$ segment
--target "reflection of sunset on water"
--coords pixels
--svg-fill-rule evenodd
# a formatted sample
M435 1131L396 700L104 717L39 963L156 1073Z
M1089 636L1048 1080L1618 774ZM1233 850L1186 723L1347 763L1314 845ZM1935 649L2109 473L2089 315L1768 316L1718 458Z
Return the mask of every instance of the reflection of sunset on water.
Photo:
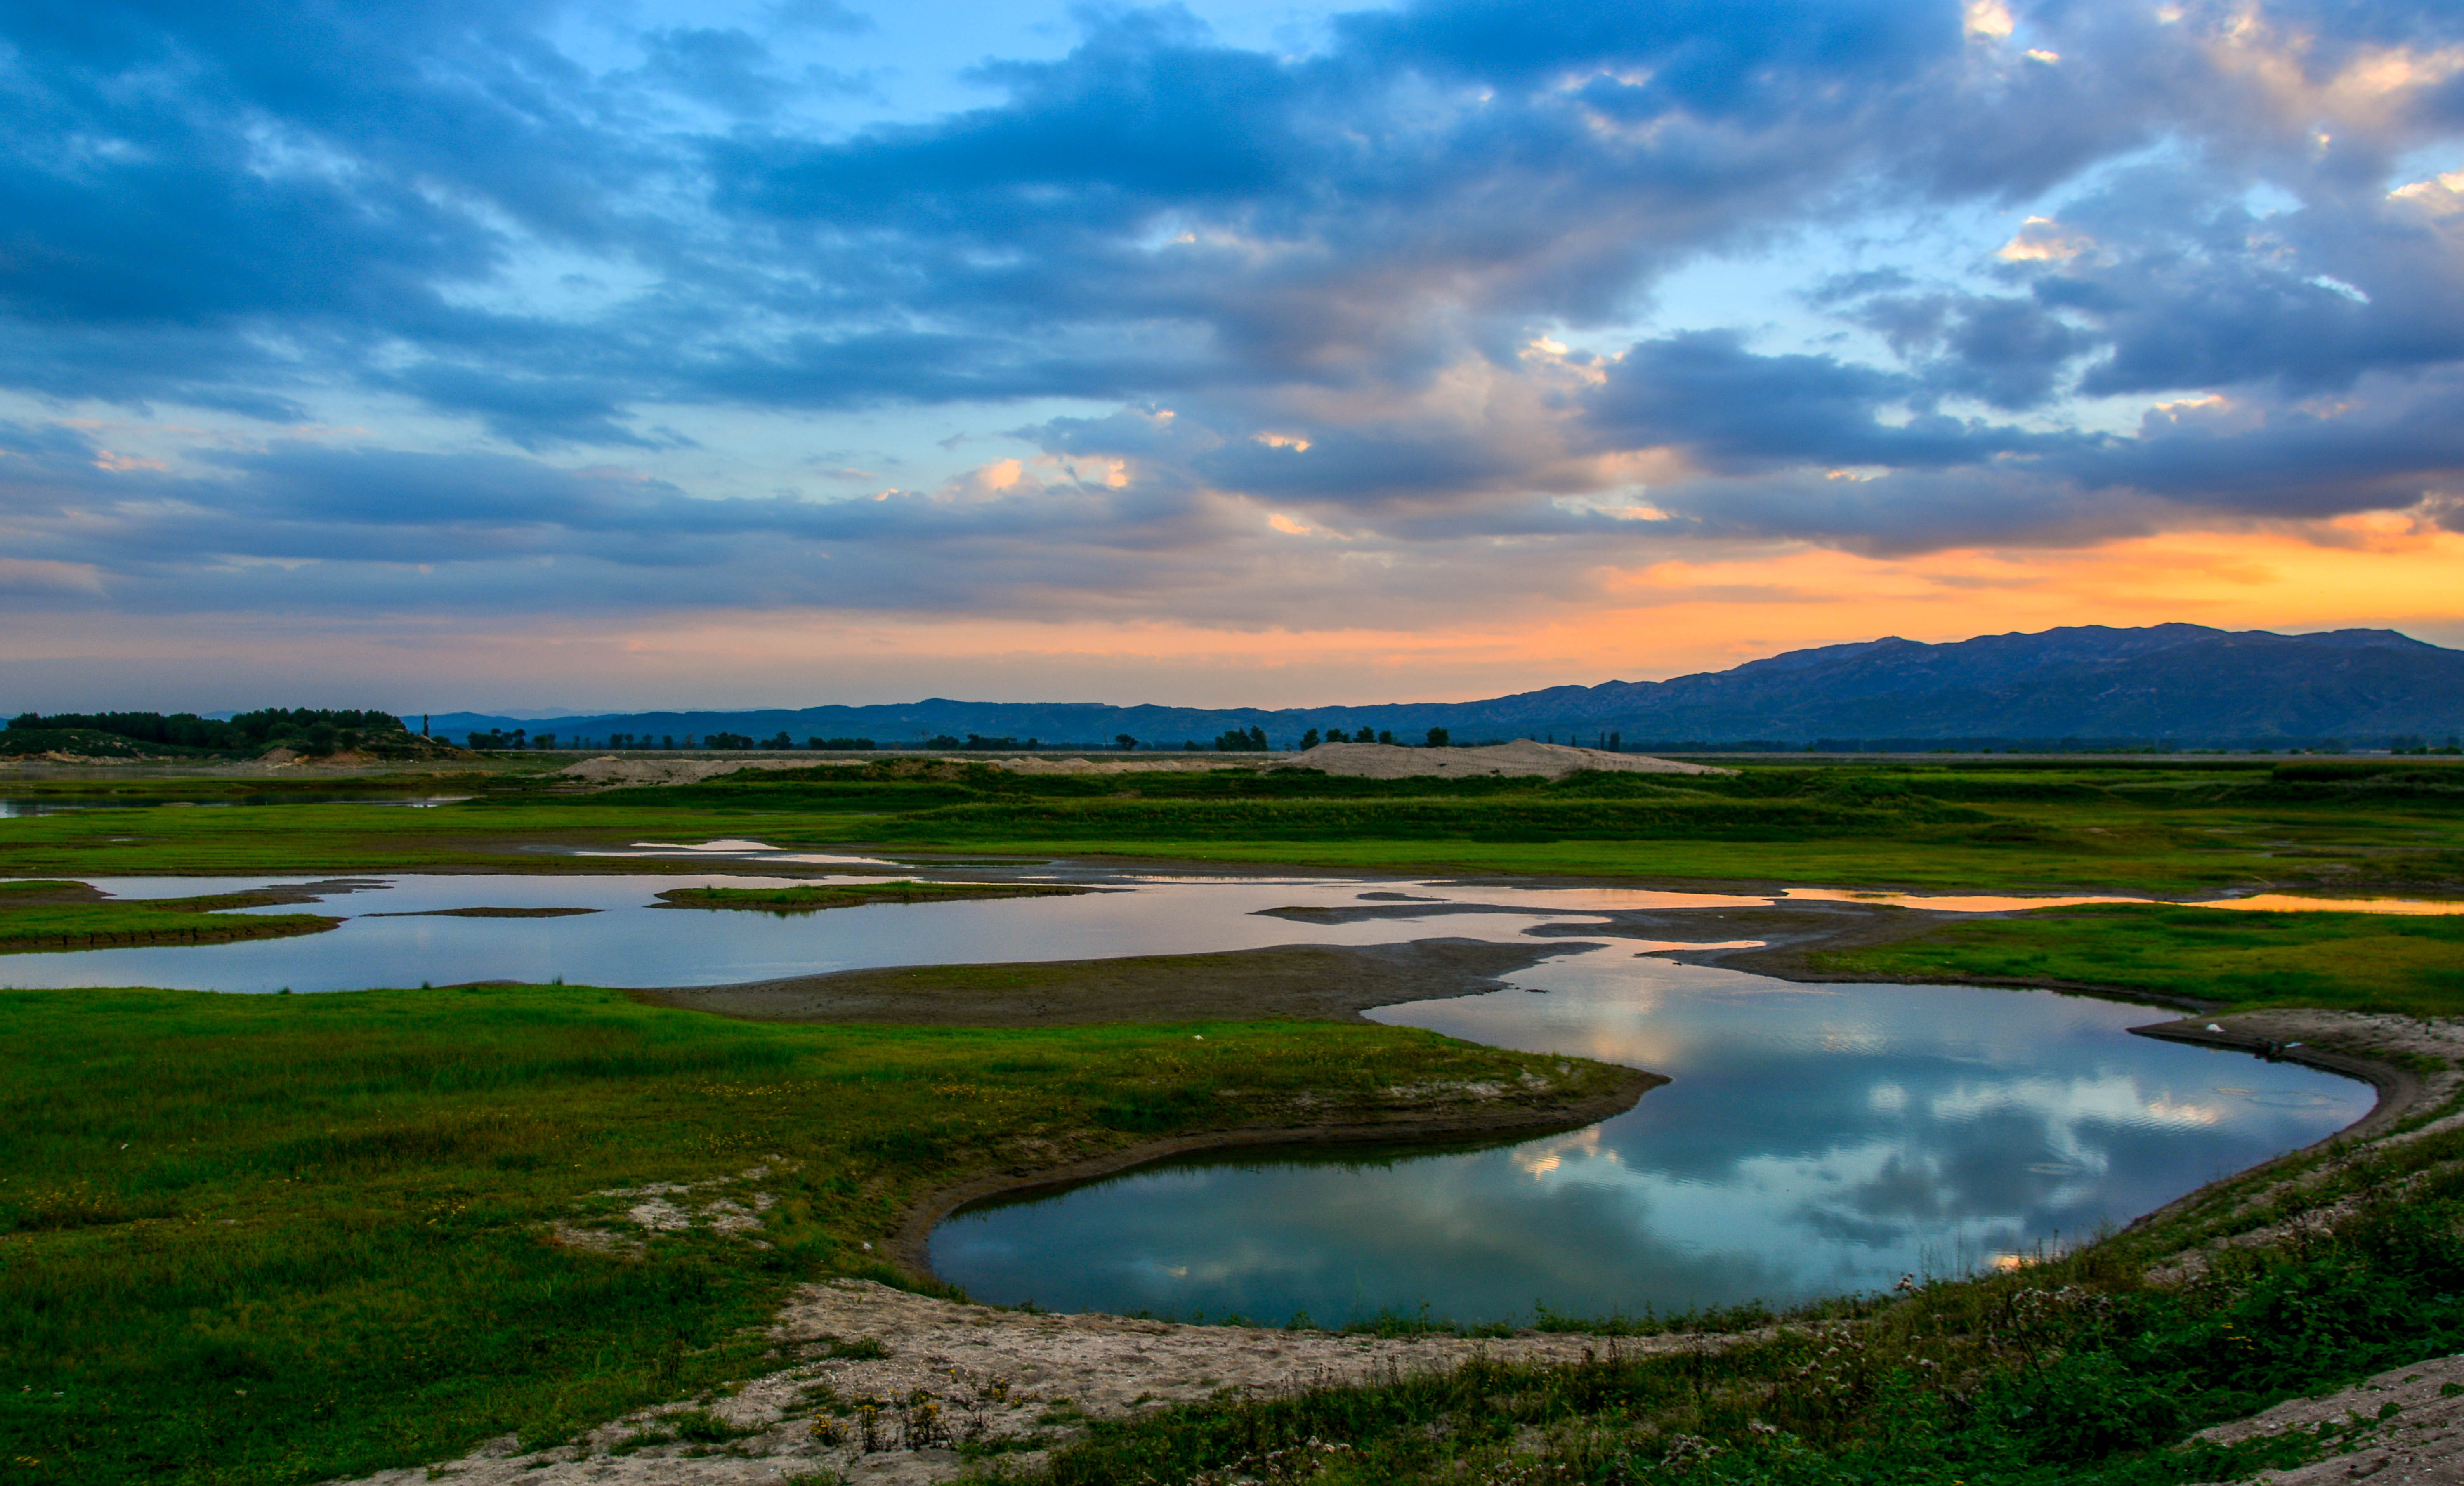
M1599 1125L1571 1134L1531 1143L1514 1148L1509 1154L1517 1168L1537 1179L1559 1170L1569 1154L1576 1154L1588 1160L1599 1160L1614 1166L1619 1160L1618 1153L1613 1149L1603 1149Z

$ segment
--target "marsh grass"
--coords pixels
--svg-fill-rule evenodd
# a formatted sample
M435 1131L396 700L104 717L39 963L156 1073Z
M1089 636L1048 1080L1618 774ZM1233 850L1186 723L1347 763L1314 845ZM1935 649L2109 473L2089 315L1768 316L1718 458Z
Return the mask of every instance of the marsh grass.
M1879 948L1816 953L1812 959L1824 970L1884 981L1911 980L2019 983L2057 981L2190 997L2235 1007L2294 1005L2425 1016L2464 1015L2464 915L2413 917L2324 911L2267 912L2139 905L2095 905L1947 924L1918 938Z
M542 1441L748 1374L763 1358L762 1330L790 1283L835 1273L903 1281L877 1255L907 1201L925 1189L1017 1158L1024 1137L1044 1163L1115 1149L1145 1132L1276 1119L1290 1096L1312 1095L1311 1122L1350 1107L1385 1108L1384 1086L1552 1073L1556 1060L1495 1052L1400 1028L1274 1022L1000 1032L752 1024L651 1007L593 988L480 988L277 997L125 990L0 993L0 1108L11 1154L0 1179L0 1454L25 1482L271 1482L310 1480L447 1457L498 1432ZM599 1195L652 1182L688 1186L680 1204L772 1195L756 1244L708 1230L649 1235L624 1219L636 1197ZM571 1239L595 1229L626 1241L601 1250Z

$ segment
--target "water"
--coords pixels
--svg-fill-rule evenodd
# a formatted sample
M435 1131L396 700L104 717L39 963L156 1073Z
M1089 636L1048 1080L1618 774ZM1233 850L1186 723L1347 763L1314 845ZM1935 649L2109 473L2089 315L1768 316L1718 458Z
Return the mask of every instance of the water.
M657 907L656 892L686 886L759 886L857 879L764 876L739 872L589 876L488 875L391 876L326 896L321 904L237 911L351 915L340 928L317 935L203 946L175 945L0 956L0 986L135 985L231 992L332 991L493 979L627 986L727 984L883 965L1046 960L1226 951L1287 944L1377 944L1438 936L1512 940L1545 917L1525 909L1339 925L1296 924L1259 913L1270 907L1354 906L1363 884L1348 880L1254 878L1173 880L1034 870L1001 874L1003 880L1056 881L1082 876L1108 888L1086 896L872 906L796 915ZM300 882L300 878L86 878L101 890L122 899L187 897ZM549 920L379 916L477 907L597 908L589 915ZM1585 915L1573 911L1553 921L1581 924Z
M396 807L428 808L469 800L472 796L379 797L314 792L289 792L195 798L151 797L129 798L77 799L59 798L0 798L0 819L93 811L171 807L221 808L286 804L363 804Z
M1673 1076L1627 1114L1576 1132L1466 1150L1304 1150L1175 1162L1045 1198L961 1213L934 1235L934 1265L983 1300L1081 1308L1337 1322L1384 1310L1430 1309L1462 1322L1529 1319L1537 1304L1575 1315L1793 1300L1889 1286L1902 1273L1958 1273L2124 1221L2211 1179L2326 1135L2366 1112L2367 1087L2298 1066L2127 1036L2124 1028L2169 1013L2047 994L1934 987L1806 986L1653 959L1629 938L1541 963L1498 994L1382 1008L1374 1017L1498 1045L1604 1058ZM487 979L621 985L721 984L869 966L1200 952L1293 943L1373 944L1440 936L1518 943L1546 929L1559 949L1618 910L1721 907L1768 900L1622 889L1506 887L1310 877L1151 877L1050 863L981 874L1102 886L1085 897L871 906L795 916L656 908L661 889L819 881L759 876L760 842L643 845L641 850L713 857L698 874L390 876L337 885L315 911L349 916L335 931L295 939L0 956L0 985L143 985L234 992L321 991ZM264 886L287 878L91 879L121 899L182 897ZM377 916L481 906L596 909L557 920ZM1415 916L1306 924L1265 915L1273 907L1403 909Z
M1338 1323L1383 1312L1429 1312L1463 1322L1531 1320L1539 1306L1574 1316L1794 1300L1888 1288L1902 1276L1967 1273L2117 1226L2212 1179L2331 1134L2371 1107L2369 1088L2313 1069L2129 1036L2123 1029L2171 1013L2045 993L1890 986L1804 986L1643 957L1621 945L1516 974L1517 991L1380 1009L1373 1018L1520 1049L1581 1054L1672 1075L1630 1112L1576 1132L1457 1152L1287 1150L1178 1160L1033 1200L979 1207L943 1223L931 1244L935 1269L982 1300L1082 1309Z

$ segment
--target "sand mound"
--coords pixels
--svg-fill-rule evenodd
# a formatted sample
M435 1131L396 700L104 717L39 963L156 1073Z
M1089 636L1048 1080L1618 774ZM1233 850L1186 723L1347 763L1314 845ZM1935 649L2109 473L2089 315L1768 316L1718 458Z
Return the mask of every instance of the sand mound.
M1012 773L1030 775L1118 775L1164 772L1204 772L1216 769L1241 767L1248 761L1248 757L1227 758L1212 754L1186 754L1096 760L1077 755L1056 758L1021 756L988 761L994 766Z
M1683 775L1727 774L1729 770L1654 757L1518 739L1510 743L1482 748L1416 748L1372 743L1325 743L1269 766L1277 768L1308 768L1337 776L1386 778L1425 776L1528 776L1557 777L1582 770Z
M687 758L666 759L627 758L605 755L574 763L557 772L560 776L600 786L687 784L728 774L750 770L782 770L809 768L824 760L768 758L734 760Z

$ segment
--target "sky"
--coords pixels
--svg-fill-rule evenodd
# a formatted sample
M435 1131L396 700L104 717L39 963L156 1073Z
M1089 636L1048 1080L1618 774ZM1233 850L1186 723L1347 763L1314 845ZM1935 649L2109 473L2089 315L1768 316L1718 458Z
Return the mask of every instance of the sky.
M785 706L957 698L1277 706L1449 699L1710 670L1806 645L2176 621L2288 632L2371 625L2464 645L2464 11L2448 0L1406 0L1399 4L1054 5L1041 0L397 0L380 5L21 0L0 7L0 707L43 710L369 706L407 710Z

